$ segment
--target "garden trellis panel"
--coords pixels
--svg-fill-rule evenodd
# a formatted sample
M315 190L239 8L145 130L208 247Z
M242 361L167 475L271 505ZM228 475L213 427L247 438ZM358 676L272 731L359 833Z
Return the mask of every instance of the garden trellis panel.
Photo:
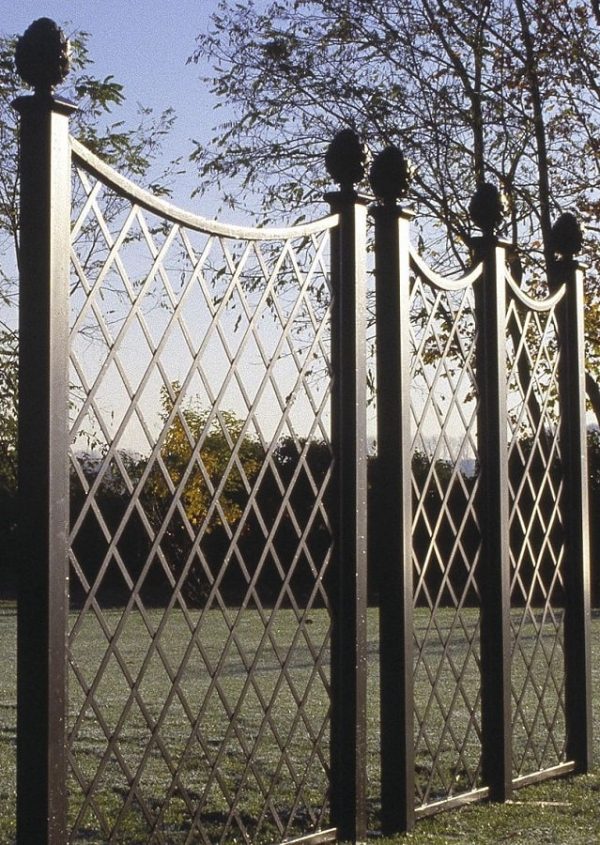
M375 210L377 321L378 461L374 557L380 572L382 826L386 832L410 828L416 818L484 797L505 801L515 787L570 771L585 771L591 762L589 652L588 516L585 483L585 416L582 385L582 274L570 256L555 262L549 297L535 299L520 290L510 273L507 249L479 219L484 236L473 240L474 268L461 279L443 278L427 266L409 243L410 214L397 207L382 190L384 200Z
M511 568L511 626L513 726L514 743L513 768L516 776L521 777L566 763L566 747L563 609L564 605L565 511L561 446L559 434L559 337L556 317L565 288L543 303L527 297L507 274L507 286L510 296L507 310L509 425L509 509Z
M481 531L477 507L479 478L466 469L478 459L475 354L477 342L473 287L481 276L481 265L457 284L433 276L413 253L410 321L413 358L411 363L412 462L412 481L415 504L412 529L414 570L415 726L415 752L419 775L416 780L416 793L419 806L481 787L480 644L479 560L481 553Z
M356 674L353 651L363 653L366 593L357 594L356 570L365 573L365 507L357 509L355 483L366 492L364 337L364 265L346 257L364 254L365 206L342 200L338 212L305 226L266 230L229 227L179 210L135 187L68 136L68 106L48 95L22 99L22 207L21 444L37 461L21 465L23 572L19 602L20 643L18 841L258 841L290 839L304 834L325 842L338 834L361 839L365 800L355 794L363 764L364 728L352 739L356 724L364 723L364 672ZM344 619L329 584L333 579L345 601ZM344 743L331 739L332 710ZM66 551L70 562L70 607L66 601Z
M507 252L483 214L476 217L484 236L472 240L473 270L457 281L434 274L410 245L410 213L399 207L398 151L386 150L373 170L377 343L377 448L370 566L379 574L380 737L368 736L367 692L367 586L366 265L367 199L354 190L364 171L364 150L352 132L341 132L328 149L327 167L341 189L329 195L330 216L288 229L243 228L205 220L142 191L68 136L70 106L50 94L59 72L35 72L36 93L15 103L21 114L21 219L20 428L21 576L18 607L17 831L19 843L109 842L364 841L369 821L389 832L410 829L418 817L480 798L506 800L515 786L589 766L591 758L587 517L582 349L582 273L560 235L548 298L535 299L521 292L507 269ZM381 777L367 786L367 752L380 739Z
M120 181L79 145L73 144L77 176L72 233L71 430L74 497L82 502L73 512L70 546L72 611L68 645L71 670L68 729L74 838L91 834L108 841L135 825L142 840L202 835L216 841L230 837L283 838L328 825L330 608L325 582L331 555L332 526L324 502L331 477L329 343L328 236L336 218L279 233L225 228L179 216ZM121 511L104 513L107 498L123 491L127 500ZM82 454L74 446L92 440L93 451ZM126 799L111 812L115 792ZM321 454L320 466L311 461L316 445Z

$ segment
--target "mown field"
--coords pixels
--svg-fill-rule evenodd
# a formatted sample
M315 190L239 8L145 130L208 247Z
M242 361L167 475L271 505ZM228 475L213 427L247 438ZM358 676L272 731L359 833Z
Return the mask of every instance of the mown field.
M143 843L148 837L148 814L160 814L164 840L174 845L184 841L190 801L199 799L200 785L212 776L186 750L192 716L200 709L207 738L206 759L220 760L221 777L212 783L205 828L215 839L228 811L226 795L238 790L244 814L261 813L261 797L252 792L262 774L280 766L271 803L292 804L294 797L289 768L302 786L302 800L316 811L326 782L323 759L305 760L307 731L320 736L319 745L326 749L328 622L325 611L312 611L305 635L298 637L298 624L291 610L280 611L265 641L264 624L253 611L240 616L237 642L230 638L230 619L217 612L206 614L201 631L202 650L187 658L191 630L199 619L175 613L166 620L161 610L151 610L146 621L133 612L123 625L119 609L104 613L104 629L92 614L79 624L74 614L70 623L77 626L72 650L81 680L71 676L71 727L77 723L76 776L71 774L71 823L79 831L73 842L105 842L105 831L118 822L120 832L114 842ZM559 779L517 791L513 802L504 806L476 805L420 821L415 832L400 840L420 845L427 843L600 843L600 755L596 754L596 769L592 775ZM16 608L6 602L0 608L0 845L14 843L16 689ZM369 611L369 733L370 823L376 829L378 812L377 614ZM145 809L127 800L127 779L107 749L106 732L115 728L121 733L119 748L130 771L140 773L139 792L151 796ZM596 691L600 690L600 617L593 620L593 668ZM437 709L427 710L428 684L417 682L417 707L428 714L433 738L436 732ZM178 695L169 697L171 686L169 671L186 661ZM440 695L449 699L456 687L450 674L440 674ZM257 688L242 695L250 663L258 668ZM456 764L451 742L441 758L441 777ZM165 754L182 766L177 788L174 792ZM205 666L216 666L226 645L218 686L211 682ZM255 749L251 777L244 769L240 747ZM276 842L276 832L265 820L257 839ZM88 688L102 665L101 679L87 703L80 682ZM451 654L458 667L466 656L458 635ZM600 737L600 705L594 696L595 749ZM427 615L417 610L417 626L422 639L427 631ZM476 677L464 677L466 696L476 696ZM458 708L453 728L458 735L468 721ZM94 801L84 802L82 785L94 782ZM265 703L273 701L266 730L262 727ZM140 679L133 694L123 672ZM287 676L282 684L279 668L287 653ZM303 717L299 720L294 702L302 694ZM235 719L228 718L225 700L236 706ZM160 797L172 790L169 802L159 809ZM106 648L112 642L119 645L106 659ZM477 754L473 733L467 745ZM428 763L423 757L419 765L425 773ZM285 754L274 740L276 730ZM315 655L321 666L315 676ZM129 701L128 718L121 720ZM552 763L552 748L546 763Z

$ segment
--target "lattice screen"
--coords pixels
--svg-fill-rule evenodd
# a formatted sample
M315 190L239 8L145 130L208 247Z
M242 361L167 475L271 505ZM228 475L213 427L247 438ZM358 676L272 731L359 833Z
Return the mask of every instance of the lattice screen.
M477 578L481 541L476 499L478 487L477 462L477 396L474 359L477 337L472 285L449 285L446 289L429 280L420 264L415 266L411 297L412 389L411 409L413 424L412 466L414 514L413 539L415 626L415 731L416 795L417 807L473 790L480 785L480 600Z
M72 841L158 842L273 841L325 825L328 813L329 613L325 582L331 550L331 534L325 499L331 473L329 438L329 294L327 280L328 224L301 229L270 241L249 232L210 233L143 209L80 166L77 172L72 248L71 347L72 493L69 744Z

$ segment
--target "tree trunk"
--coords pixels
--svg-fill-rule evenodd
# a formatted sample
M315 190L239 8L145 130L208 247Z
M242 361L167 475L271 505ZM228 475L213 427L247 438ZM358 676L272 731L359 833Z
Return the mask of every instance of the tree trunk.
M600 428L600 385L597 380L593 377L589 371L586 371L585 378L586 393L598 425Z

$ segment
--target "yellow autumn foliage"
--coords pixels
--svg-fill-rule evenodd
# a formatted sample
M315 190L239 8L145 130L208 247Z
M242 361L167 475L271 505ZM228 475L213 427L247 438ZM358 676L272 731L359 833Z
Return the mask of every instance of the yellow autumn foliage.
M161 390L162 422L168 426L161 450L161 459L164 469L157 467L153 473L151 485L153 495L163 500L177 496L191 525L198 528L208 518L207 530L224 523L231 525L239 520L254 480L262 464L263 452L257 439L245 432L245 422L232 411L221 411L217 414L201 408L198 400L180 401L181 386L175 381L168 391L166 387Z

